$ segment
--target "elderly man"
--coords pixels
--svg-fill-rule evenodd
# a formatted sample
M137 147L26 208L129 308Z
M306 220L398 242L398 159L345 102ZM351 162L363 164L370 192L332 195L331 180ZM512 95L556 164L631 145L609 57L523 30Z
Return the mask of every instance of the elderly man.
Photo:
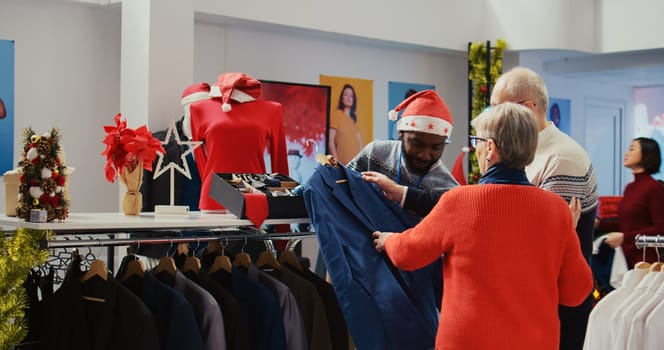
M525 168L529 181L535 185L559 195L568 202L575 198L580 201L581 213L577 223L576 230L584 257L589 264L592 251L593 229L598 200L598 192L595 173L588 155L584 149L570 137L561 131L546 118L549 96L543 80L535 71L521 67L516 67L499 77L493 89L491 97L491 106L506 102L517 103L527 107L535 113L539 124L539 138L534 161ZM592 307L592 297L590 294L585 302L577 307L568 307L560 306L559 313L561 324L561 334L560 349L582 349L588 317Z
M419 217L425 216L435 204L442 193L459 185L441 159L447 140L451 134L453 125L453 118L445 102L432 90L423 90L408 97L390 112L390 119L396 120L396 113L403 110L398 126L400 140L374 141L365 146L346 166L363 173L363 179L377 184L389 199L400 203L403 208Z

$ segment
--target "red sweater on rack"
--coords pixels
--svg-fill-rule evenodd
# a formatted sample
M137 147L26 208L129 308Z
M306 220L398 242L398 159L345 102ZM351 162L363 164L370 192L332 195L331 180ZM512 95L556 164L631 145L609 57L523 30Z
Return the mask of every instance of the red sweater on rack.
M209 195L210 184L215 173L266 173L266 167L263 153L268 150L271 158L271 171L288 175L288 165L283 118L283 106L276 102L260 100L243 103L232 103L232 109L228 112L222 112L222 103L220 99L212 99L195 103L190 106L192 137L193 141L203 141L204 145L194 150L195 159L202 181L201 195L199 204L200 210L214 210L225 209Z
M425 266L444 253L444 289L440 320L435 349L546 349L557 350L559 346L559 332L558 305L577 306L587 297L593 286L591 270L581 253L580 244L573 225L568 205L557 195L532 186L487 184L457 187L444 194L429 215L413 228L402 233L390 236L385 243L386 253L398 268L412 270Z
M637 248L635 244L635 238L637 234L656 235L664 235L664 186L647 173L635 174L634 181L627 185L618 208L618 223L607 220L600 221L599 229L607 232L618 231L624 233L624 240L621 246L626 258L629 268L633 268L634 264L644 260L643 255L644 251ZM646 249L645 261L656 262L658 258L655 249Z

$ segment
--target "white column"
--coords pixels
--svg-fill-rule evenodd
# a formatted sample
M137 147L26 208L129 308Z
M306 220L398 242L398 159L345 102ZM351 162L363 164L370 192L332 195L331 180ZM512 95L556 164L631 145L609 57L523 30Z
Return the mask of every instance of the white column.
M193 80L194 0L124 0L122 4L121 83L121 112L132 128L146 123L152 132L166 129L171 119L179 119L182 115L182 107L180 103L181 93Z

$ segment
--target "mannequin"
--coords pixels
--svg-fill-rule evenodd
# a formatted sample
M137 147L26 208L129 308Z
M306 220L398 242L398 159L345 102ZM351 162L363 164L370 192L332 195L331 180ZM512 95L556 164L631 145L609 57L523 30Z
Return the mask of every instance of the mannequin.
M202 185L199 206L201 210L208 211L224 210L222 206L209 196L210 185L215 173L266 173L267 169L264 158L264 151L269 151L272 172L288 175L288 166L284 127L283 126L283 106L277 102L256 100L260 95L260 82L242 73L224 73L219 76L217 82L210 87L210 99L197 101L189 106L191 134L191 140L204 142L204 146L197 148L194 152L197 167L201 175Z

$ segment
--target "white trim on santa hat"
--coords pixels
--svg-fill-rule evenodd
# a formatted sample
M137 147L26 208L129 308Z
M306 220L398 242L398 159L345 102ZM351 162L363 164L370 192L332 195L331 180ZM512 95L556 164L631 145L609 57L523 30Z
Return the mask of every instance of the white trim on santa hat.
M181 103L183 106L196 102L209 99L210 97L208 92L206 91L197 91L199 92L192 93L186 96L181 99Z
M231 94L230 99L234 100L238 102L243 103L254 101L256 100L254 97L244 92L239 89L233 89L233 91Z
M239 89L233 89L229 98L238 102L241 103L251 102L257 100L254 97L244 92ZM218 85L213 85L209 94L209 97L222 97L221 90ZM231 106L227 103L222 103L222 111L227 112L231 110Z
M398 122L398 131L411 131L428 133L443 136L450 136L452 131L452 124L445 120L439 118L427 116L410 115L408 116L403 116Z
M190 104L196 102L210 99L209 93L206 91L198 91L187 95L181 99L181 103L184 107L184 114L182 126L183 135L188 139L192 139L191 121L190 110Z

